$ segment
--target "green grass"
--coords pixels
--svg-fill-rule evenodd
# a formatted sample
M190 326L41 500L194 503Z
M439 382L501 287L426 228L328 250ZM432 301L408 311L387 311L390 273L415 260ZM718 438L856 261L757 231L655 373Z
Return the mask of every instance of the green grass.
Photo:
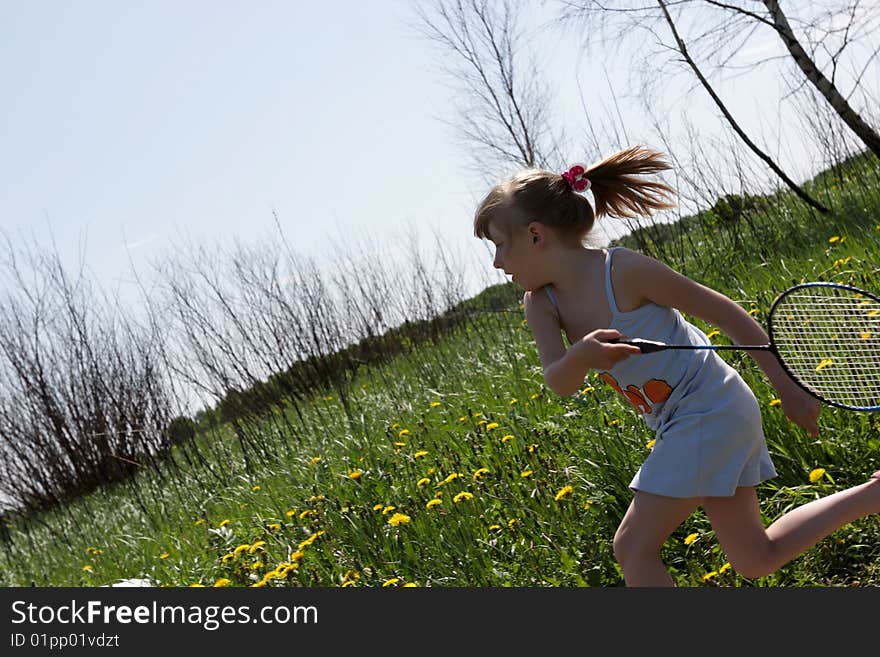
M234 586L621 586L622 578L611 551L612 536L631 498L627 485L646 454L652 434L633 410L590 373L580 394L562 399L544 387L538 356L516 301L507 312L479 315L435 344L423 343L386 365L362 368L350 386L348 415L333 392L317 396L297 414L281 405L258 424L245 424L247 453L229 426L202 431L193 442L171 448L162 468L80 498L63 507L13 522L0 556L0 584L7 586L97 586L130 577L149 577L159 586L213 585L218 582ZM880 290L880 192L860 179L833 188L827 176L812 183L826 190L836 211L829 217L809 213L787 194L768 199L734 229L694 222L685 239L670 229L665 242L671 253L679 240L681 257L669 263L699 281L725 292L763 322L774 295L792 283L809 280L834 280ZM880 417L824 407L819 439L812 439L783 416L761 371L746 354L737 352L722 355L741 372L762 405L766 437L779 477L758 487L765 523L795 506L861 481L880 466ZM731 571L705 517L699 510L672 535L662 554L680 586L874 586L880 584L880 518L873 516L847 525L769 577L749 581ZM811 484L809 473L823 467L825 476Z

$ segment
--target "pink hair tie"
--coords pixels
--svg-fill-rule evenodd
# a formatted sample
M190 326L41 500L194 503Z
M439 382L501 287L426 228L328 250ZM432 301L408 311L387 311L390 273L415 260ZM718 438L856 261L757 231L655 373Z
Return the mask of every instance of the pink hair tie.
M562 177L566 182L571 190L578 192L584 192L590 188L590 181L584 176L585 170L581 165L574 165L567 171L561 174Z

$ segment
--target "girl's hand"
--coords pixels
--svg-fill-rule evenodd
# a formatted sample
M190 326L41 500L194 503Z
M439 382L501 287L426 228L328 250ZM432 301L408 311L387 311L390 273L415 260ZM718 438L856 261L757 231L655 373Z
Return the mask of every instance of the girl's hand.
M821 411L821 402L792 382L778 390L783 410L789 419L807 431L811 437L816 437L819 432L817 421Z
M598 329L586 335L576 344L583 355L583 361L589 369L597 369L606 370L610 369L619 362L635 354L642 353L638 346L632 345L607 342L624 336L616 329Z

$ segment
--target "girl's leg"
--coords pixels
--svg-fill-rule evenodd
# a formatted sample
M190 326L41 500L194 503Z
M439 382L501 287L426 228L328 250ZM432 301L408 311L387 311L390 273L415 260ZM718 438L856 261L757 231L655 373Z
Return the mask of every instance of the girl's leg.
M615 535L613 544L615 556L624 574L626 586L673 586L674 584L660 557L660 551L670 534L695 511L701 502L700 498L674 498L637 491Z
M880 512L880 472L876 474L867 482L807 503L783 515L765 529L761 520L756 493L753 487L739 487L733 497L709 497L703 499L703 507L731 566L743 577L756 578L772 573L837 529L848 523L870 514Z

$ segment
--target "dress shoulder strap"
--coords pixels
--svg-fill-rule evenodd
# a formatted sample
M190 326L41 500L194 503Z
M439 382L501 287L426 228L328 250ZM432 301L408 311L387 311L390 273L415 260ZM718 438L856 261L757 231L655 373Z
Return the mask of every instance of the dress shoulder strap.
M558 304L555 293L552 288L552 284L548 284L543 287L548 297L552 304L556 313L557 318L560 317Z
M614 295L611 276L612 268L612 254L620 247L614 247L606 249L605 264L605 274L606 294L608 303L613 316L619 314L619 312Z

